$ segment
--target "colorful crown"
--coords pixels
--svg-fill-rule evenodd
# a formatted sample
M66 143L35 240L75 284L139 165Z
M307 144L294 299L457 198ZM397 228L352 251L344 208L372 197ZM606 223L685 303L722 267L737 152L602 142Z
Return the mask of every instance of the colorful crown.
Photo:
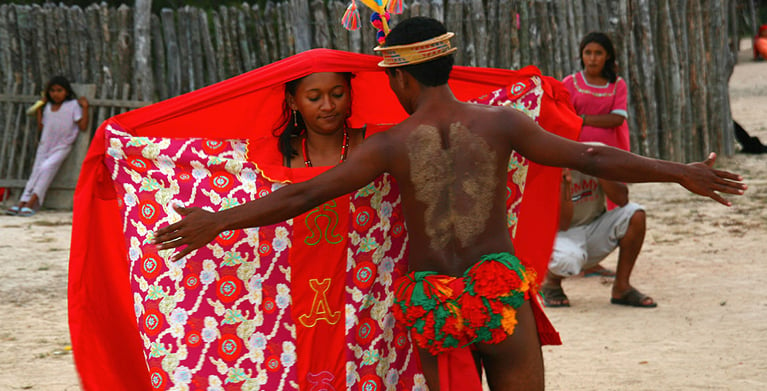
M378 46L374 48L374 52L380 52L383 57L383 61L379 62L379 67L396 67L421 63L449 55L458 50L452 46L450 40L455 34L451 32L450 32L428 40L409 44L392 46Z

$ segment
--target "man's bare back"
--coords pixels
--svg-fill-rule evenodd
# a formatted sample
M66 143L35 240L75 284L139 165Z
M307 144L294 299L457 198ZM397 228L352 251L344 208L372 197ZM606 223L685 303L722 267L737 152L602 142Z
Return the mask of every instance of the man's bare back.
M462 278L468 269L482 261L487 254L515 253L506 224L506 192L507 168L512 149L509 135L513 128L515 116L509 109L470 104L435 96L429 102L441 102L434 106L427 104L401 124L387 131L386 137L387 149L393 157L387 170L394 176L399 185L409 238L409 267L412 272L435 272L439 275ZM543 390L543 362L534 313L529 301L516 308L514 333L499 343L476 343L475 360L485 367L492 390ZM430 389L440 389L438 356L423 347L418 355Z
M514 253L506 224L506 180L508 163L511 150L505 132L494 131L487 118L498 116L501 109L455 101L431 110L421 111L387 132L387 148L394 157L388 170L399 183L409 238L409 264L412 271L435 271L443 275L459 276L485 254L503 252Z

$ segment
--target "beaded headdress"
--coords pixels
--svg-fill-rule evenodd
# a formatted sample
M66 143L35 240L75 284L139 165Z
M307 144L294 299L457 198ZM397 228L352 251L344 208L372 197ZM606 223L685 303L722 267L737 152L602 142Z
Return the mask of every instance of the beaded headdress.
M452 54L458 49L452 46L450 40L455 34L450 32L425 41L402 45L390 46L382 46L389 31L390 14L401 14L403 10L403 0L360 0L372 10L371 23L378 31L376 38L380 45L373 50L382 54L383 60L378 65L382 67L395 67L421 63ZM342 23L347 30L354 31L360 28L360 17L355 0L352 0L343 16Z
M455 34L451 32L424 41L401 45L391 46L378 46L374 48L374 52L380 52L384 58L378 65L381 67L396 67L421 63L452 54L458 49L452 46L450 40Z

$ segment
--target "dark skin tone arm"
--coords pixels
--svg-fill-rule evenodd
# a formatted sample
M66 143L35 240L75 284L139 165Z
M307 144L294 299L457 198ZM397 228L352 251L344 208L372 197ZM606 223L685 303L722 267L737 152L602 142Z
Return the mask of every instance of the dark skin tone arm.
M629 200L628 193L629 195L628 187L624 184L620 182L606 180L600 178L599 182L606 197L618 206L622 207L628 204Z
M614 128L621 125L625 121L625 117L621 116L621 115L609 113L610 114L592 115L583 115L583 126L592 126L602 128Z
M77 122L80 131L84 131L87 129L88 121L89 104L88 100L84 97L79 97L78 102L82 109L82 117Z
M572 200L571 188L572 184L572 177L569 169L563 169L563 178L561 186L561 203L559 223L559 231L567 231L571 225L574 208L574 204ZM623 207L629 202L628 195L628 188L625 184L618 182L606 180L598 178L600 186L605 194L605 196L618 206Z
M569 167L593 176L605 179L632 183L647 182L673 182L678 183L693 193L710 198L727 206L732 204L717 193L737 194L741 195L746 188L740 175L711 168L717 156L712 152L706 161L686 164L648 158L626 152L615 148L604 146L594 146L578 143L541 130L522 113L508 110L509 115L504 119L518 129L513 134L513 144L516 150L524 156L541 164L562 167ZM502 127L502 121L497 125ZM497 120L503 121L504 117Z
M572 182L572 177L569 169L566 168L562 170L562 179L560 187L560 195L561 193L560 201L559 228L560 231L565 231L569 229L572 219L574 206L572 200L571 186Z
M371 136L354 151L345 162L310 180L285 186L266 197L248 202L233 208L211 213L196 207L189 208L175 207L176 211L185 218L178 222L158 230L155 234L155 243L161 243L160 249L174 248L185 245L186 247L174 255L173 259L177 260L212 241L220 232L231 230L275 224L297 216L325 202L356 190L368 184L388 168L388 163L386 142L387 134L383 133Z
M173 257L177 260L213 240L221 231L273 224L296 216L327 201L362 187L384 172L392 172L399 183L406 184L409 178L402 176L409 166L401 158L390 161L389 156L395 155L396 150L404 148L402 134L406 134L409 129L405 122L362 143L346 162L309 181L288 186L264 198L214 214L195 208L177 208L178 212L187 218L156 231L155 240L162 250L186 246ZM742 194L745 187L740 176L728 172L712 169L715 154L704 162L687 165L646 158L613 148L586 145L568 140L544 131L524 114L513 109L482 107L482 123L477 125L495 129L495 135L488 136L491 142L507 143L524 156L541 164L563 167L570 167L591 175L608 179L629 182L677 182L694 193L708 197L726 205L731 204L717 193ZM455 109L462 109L462 102Z
M43 116L43 112L45 105L43 105L36 111L36 115L38 127L38 131L42 131L43 127L42 116ZM47 100L43 99L44 102L47 102L45 101Z

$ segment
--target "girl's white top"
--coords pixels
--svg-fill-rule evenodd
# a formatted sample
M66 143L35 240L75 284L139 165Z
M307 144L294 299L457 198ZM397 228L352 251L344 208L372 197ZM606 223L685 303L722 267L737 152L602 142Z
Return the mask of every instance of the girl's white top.
M77 122L82 118L82 109L77 100L73 99L63 102L57 111L52 111L50 102L45 105L42 118L43 129L40 144L59 145L68 145L73 143L76 139L79 129Z

